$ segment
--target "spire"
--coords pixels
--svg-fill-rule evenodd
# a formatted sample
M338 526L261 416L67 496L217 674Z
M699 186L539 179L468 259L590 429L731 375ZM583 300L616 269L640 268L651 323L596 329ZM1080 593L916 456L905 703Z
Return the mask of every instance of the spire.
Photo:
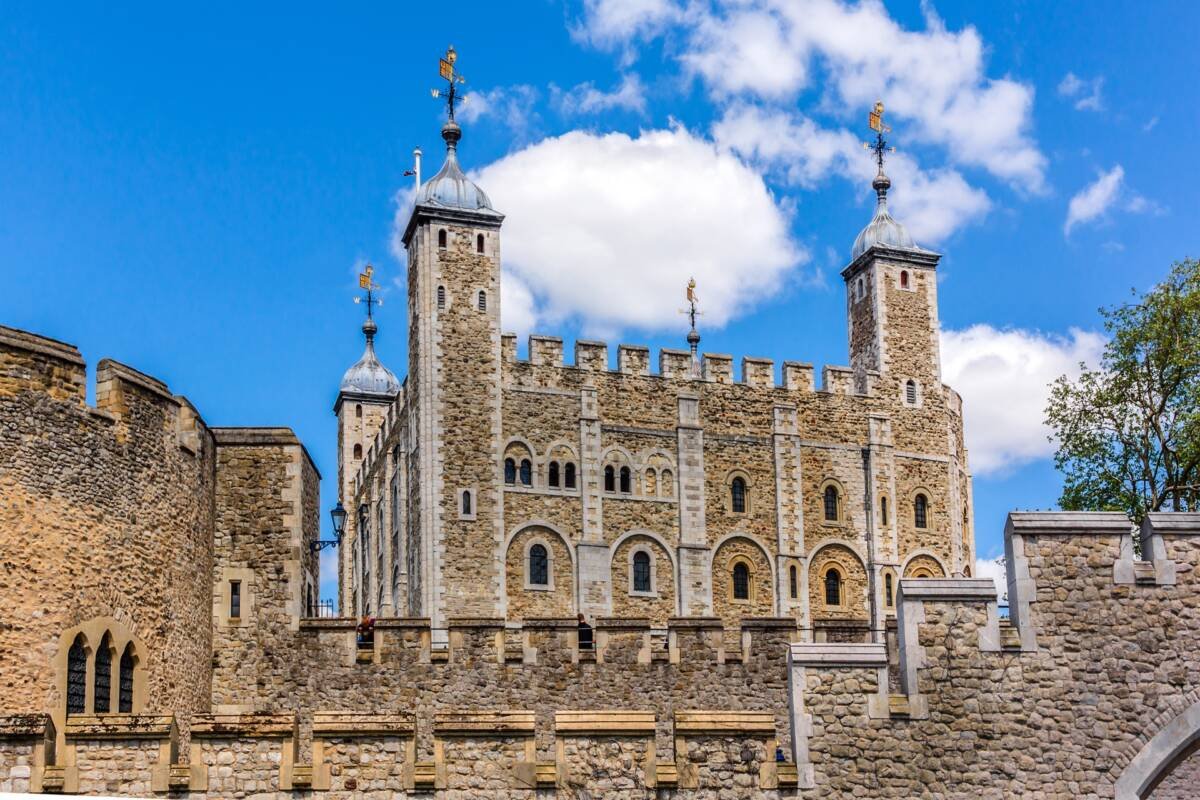
M877 245L913 249L917 247L904 226L890 215L887 205L887 193L892 183L884 171L885 153L895 153L895 148L889 146L883 134L891 132L891 128L883 121L884 107L882 102L877 102L869 115L869 126L876 132L875 143L863 143L864 148L873 152L877 165L877 174L871 185L877 195L877 205L871 222L860 232L853 245L851 259L855 260L872 247Z
M686 338L691 354L691 372L693 377L699 377L699 365L698 346L701 339L696 327L696 317L703 314L697 308L699 300L698 296L695 292L696 282L692 277L687 284L687 299L689 307L680 312L689 316L691 328Z
M375 293L380 287L372 282L373 268L369 263L359 277L359 286L366 290L365 296L355 297L355 303L365 303L368 312L362 326L362 331L366 341L363 356L344 374L340 387L340 392L393 396L399 392L400 385L395 375L380 363L374 349L374 340L378 327L373 318L373 310L376 305L382 306L382 300L376 297Z

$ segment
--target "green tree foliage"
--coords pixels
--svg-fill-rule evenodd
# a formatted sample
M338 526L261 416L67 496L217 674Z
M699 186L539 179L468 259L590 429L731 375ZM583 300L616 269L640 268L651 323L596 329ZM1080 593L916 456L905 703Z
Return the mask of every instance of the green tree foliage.
M1200 262L1189 259L1174 264L1167 279L1130 303L1101 311L1109 338L1098 370L1083 365L1076 381L1062 375L1052 386L1045 417L1058 448L1054 461L1065 477L1060 506L1070 510L1120 510L1139 523L1147 512L1200 510Z

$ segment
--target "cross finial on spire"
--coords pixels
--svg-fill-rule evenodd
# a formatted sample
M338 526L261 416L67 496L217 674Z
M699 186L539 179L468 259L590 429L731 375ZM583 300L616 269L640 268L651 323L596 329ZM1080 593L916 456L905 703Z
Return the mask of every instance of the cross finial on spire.
M454 65L458 55L451 44L444 56L439 61L439 75L448 82L445 90L435 89L431 91L433 98L438 99L444 97L447 103L448 115L448 121L452 124L455 120L455 105L464 102L465 98L460 99L457 89L457 85L466 83L465 77L457 73Z
M373 320L373 309L376 305L380 306L384 305L382 299L374 296L381 287L373 282L374 267L368 264L359 276L359 287L365 290L365 295L354 297L355 304L365 303L367 310L367 317L363 325L363 331L370 343L378 327Z
M889 146L884 134L891 132L891 128L883 121L884 109L883 101L877 101L869 114L869 127L877 133L874 144L864 142L863 147L874 153L878 168L877 175L872 185L877 192L878 200L881 205L886 202L886 193L891 184L884 172L885 153L895 153L895 148Z

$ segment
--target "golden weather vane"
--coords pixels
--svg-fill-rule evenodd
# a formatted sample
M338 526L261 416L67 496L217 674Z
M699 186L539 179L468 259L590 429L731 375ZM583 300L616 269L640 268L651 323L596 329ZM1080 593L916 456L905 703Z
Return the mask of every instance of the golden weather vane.
M381 287L373 282L373 276L374 268L368 263L363 271L359 276L359 286L366 291L365 296L357 296L353 299L356 304L365 303L367 307L367 314L368 320L372 320L372 312L374 305L382 306L383 302L381 298L377 298L375 294Z
M457 89L457 85L466 83L465 77L457 73L455 65L458 56L452 45L448 49L444 57L439 59L439 75L448 82L445 90L435 89L431 90L432 98L438 99L444 96L448 107L448 117L450 121L454 121L455 105L465 103L466 97L460 98Z
M877 101L868 116L869 126L876 134L876 140L874 144L863 142L863 148L874 152L880 174L883 173L884 152L895 153L895 148L889 146L883 135L892 131L891 127L884 122L884 106L881 101Z
M688 304L688 308L681 309L679 313L688 315L692 330L696 329L696 316L703 316L703 312L699 311L697 307L699 302L699 298L695 291L697 283L692 277L688 282L686 292L686 297Z

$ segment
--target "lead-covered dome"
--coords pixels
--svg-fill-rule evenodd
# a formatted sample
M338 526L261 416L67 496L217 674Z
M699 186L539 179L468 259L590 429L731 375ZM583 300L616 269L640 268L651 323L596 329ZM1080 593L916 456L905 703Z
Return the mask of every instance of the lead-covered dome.
M442 135L447 145L447 153L445 161L440 170L418 189L416 204L477 212L481 211L496 213L487 194L464 174L457 161L456 152L457 143L461 137L461 128L452 119L442 128Z
M340 393L370 394L393 397L400 391L400 384L395 375L380 362L374 351L373 342L377 327L369 317L362 330L366 336L366 346L362 357L344 373L340 386Z
M892 217L887 209L886 194L891 181L881 172L875 179L872 185L877 193L877 208L871 221L858 235L853 245L851 260L856 260L871 247L876 245L904 249L919 249L903 225Z

